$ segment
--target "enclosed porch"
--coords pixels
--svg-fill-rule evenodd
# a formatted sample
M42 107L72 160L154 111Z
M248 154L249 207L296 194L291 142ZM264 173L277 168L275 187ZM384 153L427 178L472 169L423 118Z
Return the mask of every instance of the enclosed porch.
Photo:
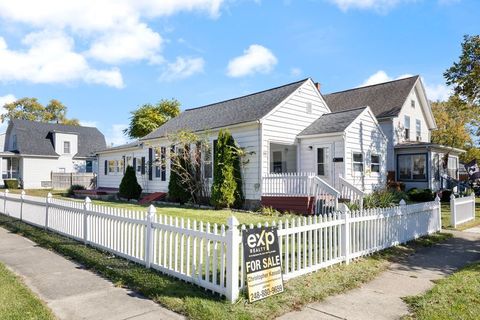
M9 179L15 179L19 180L20 178L20 158L16 154L9 152L1 152L0 155L0 171L2 174L2 180Z

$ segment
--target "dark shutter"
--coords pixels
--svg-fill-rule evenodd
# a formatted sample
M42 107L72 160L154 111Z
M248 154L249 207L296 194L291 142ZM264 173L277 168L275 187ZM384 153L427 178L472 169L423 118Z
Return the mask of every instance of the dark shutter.
M148 159L148 174L149 180L153 180L153 168L152 164L153 160L153 148L149 148Z
M161 147L161 181L166 181L166 147Z
M145 175L145 157L141 157L141 174L144 175Z
M107 175L108 173L108 162L106 159L104 162L104 175Z
M137 172L136 163L136 159L137 158L133 157L133 161L132 162L135 174Z
M123 174L125 174L126 168L126 156L123 156Z

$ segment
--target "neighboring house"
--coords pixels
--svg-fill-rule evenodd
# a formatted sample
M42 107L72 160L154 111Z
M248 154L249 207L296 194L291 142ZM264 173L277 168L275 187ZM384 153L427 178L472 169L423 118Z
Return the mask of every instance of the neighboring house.
M58 172L70 173L77 172L97 172L95 151L106 147L105 139L102 133L96 128L29 121L25 120L13 119L9 123L6 133L0 136L0 145L3 149L0 153L0 168L3 179L18 179L25 189L34 188L51 187L51 172Z
M333 112L348 110L360 105L369 105L388 139L386 158L388 175L388 180L404 182L407 190L411 188L428 188L436 191L446 186L446 176L458 179L459 160L458 155L465 151L458 149L431 143L431 131L437 128L430 104L426 95L425 89L419 76L414 76L407 78L348 90L325 95L327 104Z
M340 187L339 175L357 187L366 191L385 186L387 176L385 155L387 146L387 140L371 109L365 104L357 104L353 110L332 113L315 83L310 78L279 87L185 111L156 130L138 141L124 146L98 151L99 166L98 187L118 187L123 176L125 165L133 165L137 172L137 176L145 192L167 192L170 173L168 154L172 144L168 136L182 130L187 130L206 134L212 146L221 128L228 128L239 145L249 154L247 163L242 171L248 208L258 206L266 193L266 189L276 185L274 179L284 176L296 183L300 183L300 179L295 180L298 173L310 172L319 178L315 180L328 190ZM204 155L203 171L206 179L212 179L213 173L212 153ZM157 160L166 159L168 164L164 165Z

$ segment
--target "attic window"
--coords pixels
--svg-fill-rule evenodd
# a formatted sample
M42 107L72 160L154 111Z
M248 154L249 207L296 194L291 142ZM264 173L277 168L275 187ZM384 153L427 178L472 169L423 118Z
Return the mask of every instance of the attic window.
M306 105L306 113L308 114L312 114L312 104L311 102L307 102Z
M415 108L415 100L412 99L411 102L411 107L414 108Z
M64 141L64 152L62 153L66 154L70 154L70 142L68 141Z

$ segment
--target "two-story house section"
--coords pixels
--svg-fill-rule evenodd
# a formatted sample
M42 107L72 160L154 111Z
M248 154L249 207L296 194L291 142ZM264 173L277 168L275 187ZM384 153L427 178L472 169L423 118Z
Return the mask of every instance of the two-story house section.
M431 131L436 129L436 124L425 89L419 76L414 76L406 78L364 87L355 88L325 95L325 99L332 112L342 111L352 109L359 105L368 105L372 110L388 140L386 157L389 182L395 180L405 183L407 189L414 188L428 188L434 190L440 189L448 177L458 179L458 157L462 150L431 143Z
M106 145L104 136L97 128L37 122L17 119L13 119L9 123L6 133L0 136L2 148L0 155L0 169L2 173L2 179L18 179L24 188L38 188L51 186L51 172L62 172L66 173L81 172L96 172L97 166L94 154L95 150L104 149Z

